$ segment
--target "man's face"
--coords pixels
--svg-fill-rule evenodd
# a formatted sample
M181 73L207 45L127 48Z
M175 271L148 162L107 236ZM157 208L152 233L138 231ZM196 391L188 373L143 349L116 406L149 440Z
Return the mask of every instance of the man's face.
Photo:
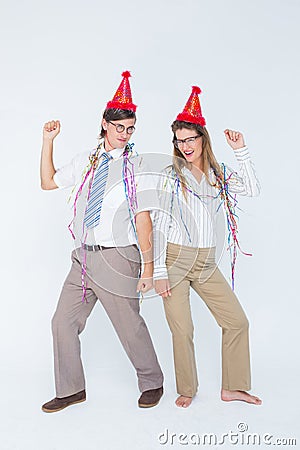
M102 121L102 127L106 132L104 140L105 140L105 146L106 152L116 148L124 148L129 141L132 133L134 131L135 119L133 118L129 118L127 119L107 121L104 118Z

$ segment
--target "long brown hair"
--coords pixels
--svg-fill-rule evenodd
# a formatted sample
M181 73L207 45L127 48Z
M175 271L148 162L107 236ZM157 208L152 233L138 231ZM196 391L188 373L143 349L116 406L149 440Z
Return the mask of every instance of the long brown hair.
M202 170L207 180L211 185L216 186L219 184L217 182L212 184L209 178L209 170L212 168L216 177L217 178L222 177L222 172L213 152L210 137L206 127L202 127L201 125L189 122L175 120L172 124L171 128L173 132L173 142L174 146L173 151L173 166L183 186L187 184L184 176L182 172L182 167L189 167L190 163L186 160L179 149L177 149L174 143L176 139L176 130L187 129L194 130L198 135L202 136L202 161L203 163ZM187 198L187 194L185 189L183 189L183 194L186 200Z

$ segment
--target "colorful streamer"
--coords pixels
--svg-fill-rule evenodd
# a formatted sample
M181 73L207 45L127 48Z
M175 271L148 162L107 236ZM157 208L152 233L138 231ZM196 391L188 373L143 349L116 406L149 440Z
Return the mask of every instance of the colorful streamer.
M244 252L241 248L237 237L238 233L238 215L236 214L236 210L238 202L236 198L236 195L232 196L229 191L229 181L233 174L232 172L227 178L226 171L226 167L224 163L221 164L222 172L222 176L215 174L219 191L216 196L201 195L194 191L186 180L183 184L173 166L172 169L171 176L173 181L172 192L171 207L170 215L172 218L174 201L174 195L176 195L181 219L188 236L190 243L191 241L190 233L183 219L182 209L179 197L179 188L184 189L204 203L207 198L216 199L220 196L221 201L216 211L217 212L223 204L227 222L228 236L227 240L228 244L227 250L230 250L231 270L231 278L232 290L234 290L235 276L235 267L237 256L237 248L246 256L252 256L252 254ZM166 188L166 182L163 187Z

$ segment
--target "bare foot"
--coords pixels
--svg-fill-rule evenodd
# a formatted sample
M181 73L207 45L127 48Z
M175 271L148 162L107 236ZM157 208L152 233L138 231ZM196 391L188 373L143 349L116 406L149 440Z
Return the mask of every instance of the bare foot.
M175 404L179 407L187 408L191 404L192 400L192 397L188 397L180 395L177 399L176 398Z
M243 401L253 404L260 405L262 404L262 400L259 398L248 393L244 391L238 390L228 390L222 389L221 392L221 399L224 401L232 401L236 400Z

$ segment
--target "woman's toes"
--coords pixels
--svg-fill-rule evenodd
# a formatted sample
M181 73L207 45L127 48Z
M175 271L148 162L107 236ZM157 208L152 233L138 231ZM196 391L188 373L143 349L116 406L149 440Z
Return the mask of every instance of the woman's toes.
M178 407L182 407L186 408L186 407L190 406L191 402L192 402L192 398L191 397L179 396L176 400L175 402Z

